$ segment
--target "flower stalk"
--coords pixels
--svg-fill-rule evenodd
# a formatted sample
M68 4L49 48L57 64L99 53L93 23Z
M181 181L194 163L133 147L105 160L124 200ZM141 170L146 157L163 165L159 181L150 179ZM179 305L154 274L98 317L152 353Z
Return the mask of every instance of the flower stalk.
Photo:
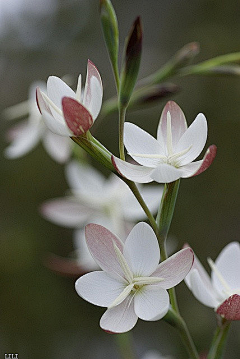
M191 359L199 359L199 356L194 343L192 339L186 324L182 317L172 308L170 308L164 319L167 322L178 330L182 340L186 348Z
M214 335L210 350L208 354L207 359L220 359L223 357L223 353L224 351L227 338L230 327L231 322L226 320L222 319L220 324L217 328Z

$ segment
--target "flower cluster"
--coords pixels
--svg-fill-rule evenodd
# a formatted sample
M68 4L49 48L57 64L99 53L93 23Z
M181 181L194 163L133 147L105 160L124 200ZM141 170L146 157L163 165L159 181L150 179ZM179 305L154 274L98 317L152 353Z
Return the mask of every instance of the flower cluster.
M208 259L212 272L210 277L190 247L186 246L169 257L166 249L168 236L178 191L180 178L189 178L200 174L210 167L216 155L216 145L208 147L202 159L198 159L206 144L208 133L207 119L203 113L199 113L189 127L182 109L173 101L168 101L161 112L156 138L133 123L125 122L127 108L145 104L153 98L158 99L163 90L162 76L176 75L180 69L185 67L185 73L191 73L191 66L184 67L198 52L197 44L185 47L167 64L167 69L158 71L140 82L135 90L142 49L142 26L139 16L135 21L127 38L120 71L118 65L119 40L117 19L110 0L100 0L100 8L103 30L116 83L117 97L109 100L107 108L110 114L116 106L119 113L119 157L113 154L91 134L91 129L101 110L103 94L102 80L97 68L89 59L84 89L81 74L78 78L76 91L72 90L60 77L49 76L47 84L37 83L31 91L24 115L29 114L27 122L10 131L11 143L4 152L8 158L15 158L27 153L41 140L51 156L59 162L66 162L65 173L69 188L65 196L46 201L41 207L41 212L44 217L55 224L74 229L75 254L79 257L74 262L74 274L80 275L75 284L76 291L80 297L94 305L107 308L100 320L100 328L111 333L124 333L130 331L136 324L139 318L146 321L156 321L163 318L179 330L191 358L196 359L204 356L199 356L178 308L174 287L184 280L193 294L201 303L214 309L218 318L218 327L207 358L219 359L230 322L240 320L240 246L238 242L229 243L214 262ZM107 177L92 167L90 162L72 150L70 138L95 159L113 172ZM224 60L224 56L215 61L220 67L239 59L239 55ZM149 351L143 358L149 359L162 358L158 353ZM203 64L204 72L216 70L211 61ZM19 109L18 107L6 111L9 117ZM125 149L132 162L125 161ZM159 185L145 184L156 181ZM201 65L194 70L201 72ZM78 273L79 266L84 269Z

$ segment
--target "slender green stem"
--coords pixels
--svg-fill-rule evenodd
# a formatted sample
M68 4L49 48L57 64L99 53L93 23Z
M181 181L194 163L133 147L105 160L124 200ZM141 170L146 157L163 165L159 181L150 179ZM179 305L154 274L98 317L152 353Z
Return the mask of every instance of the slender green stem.
M184 320L180 315L180 314L176 312L173 308L170 308L167 314L164 318L164 320L177 329L186 348L191 359L199 359L199 356L195 346L188 329L186 324Z
M124 127L126 112L126 106L125 106L120 103L119 106L119 147L120 159L125 160L124 145L124 140L123 142L124 136Z
M122 359L137 359L137 356L133 348L133 339L130 331L126 333L118 334L116 335L116 339L121 355Z
M159 232L157 224L153 216L145 202L140 193L135 183L125 178L122 178L122 179L129 187L136 198L146 214L151 225L157 237L159 236Z
M222 322L217 328L215 332L211 346L211 347L208 354L207 359L221 359L222 357L226 342L227 337L231 322L229 321L223 320Z

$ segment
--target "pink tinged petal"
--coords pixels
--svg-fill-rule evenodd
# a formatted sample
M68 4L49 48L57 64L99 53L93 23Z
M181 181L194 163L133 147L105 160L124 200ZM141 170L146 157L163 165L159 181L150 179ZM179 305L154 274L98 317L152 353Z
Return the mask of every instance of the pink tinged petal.
M138 183L148 183L153 181L153 180L150 175L153 169L154 168L137 165L134 165L113 156L112 157L112 161L113 165L119 174L124 177Z
M136 325L138 318L135 313L134 308L133 299L130 294L123 302L116 306L107 310L102 316L100 321L100 325L102 329L108 332L115 333L123 333L128 331L132 329Z
M90 252L100 268L107 272L116 278L124 278L124 273L119 261L116 250L116 246L122 253L123 249L123 244L114 234L104 227L100 225L91 223L85 227L85 235L87 244Z
M193 175L194 176L198 175L206 170L212 163L216 155L217 151L217 147L215 145L211 145L206 152L201 164L201 165L196 171Z
M148 321L153 321L158 320L164 317L168 311L169 307L169 296L166 290L158 286L153 286L149 285L144 287L138 292L137 292L134 298L134 309L137 316L141 319Z
M172 138L173 142L173 146L175 146L179 140L180 138L187 129L187 124L184 113L183 112L179 106L173 101L169 101L165 106L162 112L159 123L157 133L157 140L160 141L164 140L164 141L166 145L167 133L167 113L170 112L171 118Z
M240 288L240 246L238 242L232 242L227 245L221 252L215 262L216 267L227 284L232 290L236 290ZM212 275L213 286L219 290L224 289L218 277L213 270Z
M82 194L91 196L96 195L96 192L101 193L106 179L100 172L96 170L91 166L83 165L76 161L71 161L66 167L66 177L68 181L69 185L72 190L77 192L78 196Z
M198 301L199 301L203 304L209 307L216 307L219 305L218 294L214 293L213 289L208 287L205 283L203 279L200 275L198 271L194 268L189 274L187 283L189 283L189 288Z
M72 136L73 134L69 129L63 119L62 117L62 121L54 117L46 111L42 109L42 113L43 119L45 123L49 130L58 135L63 136Z
M106 273L102 271L89 272L91 273L86 274L78 279L75 284L75 288L79 296L80 296L87 301L95 305L103 307L108 307L121 293L125 287L124 283L113 278Z
M160 286L165 289L171 288L175 286L183 280L190 270L193 264L194 256L193 252L190 248L186 248L179 251L158 265L158 267L152 274L153 277L159 277L164 278L164 281L160 282Z
M71 152L71 142L70 138L57 135L49 131L46 131L44 136L43 137L43 142L46 149L46 150L52 158L56 161L60 163L64 163L69 159Z
M148 133L137 126L131 123L126 122L124 126L124 144L130 156L136 161L140 164L150 167L155 167L159 163L159 159L150 158L146 158L133 155L135 154L144 155L148 154L153 155L153 154L160 155L165 155L164 149L160 143L153 137Z
M50 221L56 224L66 227L72 228L76 228L80 227L86 223L86 222L92 214L93 211L87 208L79 203L73 198L57 198L52 200L51 200L44 203L41 208L41 212L44 217Z
M88 61L87 74L84 93L83 104L88 110L91 114L94 121L95 120L99 113L101 108L102 103L103 89L102 84L101 77L95 65L89 60Z
M183 166L190 163L196 158L197 158L202 151L206 143L207 137L207 123L206 119L204 115L200 113L182 136L179 141L174 148L174 151L177 153L189 148L189 151L179 158L180 166Z
M36 90L36 100L38 108L41 114L42 114L43 111L47 112L51 115L52 115L51 111L48 104L47 104L42 95L42 93L39 87L37 87Z
M59 78L55 76L51 76L48 78L47 85L47 94L51 101L60 109L61 109L62 103L62 98L65 97L69 97L74 98L76 97L75 93L64 81Z
M216 313L220 315L227 320L231 321L240 320L240 295L236 294L234 294L227 299L217 308Z
M127 261L135 277L145 276L149 276L156 268L159 262L160 258L160 252L158 242L155 234L151 227L147 223L141 222L136 224L128 236L125 242L124 247L123 254Z
M150 176L151 176L152 180L153 180L159 183L169 183L181 178L184 171L182 171L182 168L177 168L171 165L167 164L159 164L152 172Z
M64 97L62 100L62 104L63 114L68 127L72 131L75 136L79 136L85 133L89 130L93 123L93 119L90 113L84 106L74 99L73 99L69 97Z

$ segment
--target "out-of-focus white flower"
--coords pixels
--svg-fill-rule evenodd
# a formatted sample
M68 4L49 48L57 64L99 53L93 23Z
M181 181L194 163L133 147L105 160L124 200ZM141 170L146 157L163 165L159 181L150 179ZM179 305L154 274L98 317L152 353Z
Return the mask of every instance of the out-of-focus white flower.
M124 144L129 154L139 165L135 165L119 159L113 156L112 161L117 171L123 176L133 181L140 183L147 183L153 181L161 183L168 183L176 180L180 178L192 177L201 173L209 167L216 155L216 146L213 145L209 147L203 159L199 161L193 162L198 156L204 148L207 137L207 122L205 116L200 113L188 129L187 124L184 114L178 105L174 101L169 101L164 108L159 123L157 133L157 139L153 138L150 134L131 123L125 123L124 128Z
M89 249L92 255L102 270L89 273L79 278L76 282L76 291L83 298L93 304L108 308L100 320L100 326L105 330L110 332L121 333L131 330L135 325L139 318L149 321L153 321L161 319L167 312L169 308L169 298L167 290L181 282L191 268L193 261L193 253L190 248L186 248L176 253L160 264L160 251L157 239L151 227L143 222L139 222L132 230L128 236L124 244L111 232L104 227L96 224L90 224L86 226L86 241Z
M121 235L126 233L123 229L125 226L125 222L133 223L146 217L145 213L126 184L115 175L112 175L107 179L97 170L89 166L73 161L66 165L66 175L70 188L70 192L67 196L47 201L42 205L41 210L42 214L49 220L65 227L76 228L81 228L89 221L103 225ZM140 191L147 205L152 212L156 212L160 203L163 190L160 186L144 186Z
M12 143L5 149L5 156L10 159L18 158L28 153L37 146L40 141L42 141L44 147L51 157L58 162L63 163L70 158L71 150L71 140L68 138L63 138L53 133L47 128L37 107L35 96L36 88L39 87L43 89L45 88L45 84L41 82L34 82L31 86L29 92L29 99L25 102L11 107L5 110L4 114L7 119L12 119L29 115L28 116L27 120L22 121L11 129L8 134L8 137Z
M41 91L41 89L37 89L37 102L46 124L52 132L62 136L79 136L88 131L93 124L99 113L101 108L103 92L101 77L95 65L88 59L87 74L85 88L82 95L81 79L81 75L79 75L76 93L63 81L59 78L55 76L49 76L47 83L47 94Z
M130 231L137 220L145 219L146 215L127 185L115 175L111 175L107 180L100 172L91 167L72 161L66 167L66 175L70 188L70 192L66 197L53 199L45 202L41 207L41 211L44 217L56 224L76 229L74 236L74 243L79 264L91 270L96 268L96 264L86 247L83 226L90 222L102 225L114 232L121 237L125 237ZM160 203L163 190L161 186L143 186L140 191L145 201L151 212L156 213Z
M214 263L211 259L207 259L212 270L211 279L196 256L191 270L185 279L187 285L197 299L204 305L214 308L217 313L228 320L240 320L240 246L238 242L231 242L221 252Z

